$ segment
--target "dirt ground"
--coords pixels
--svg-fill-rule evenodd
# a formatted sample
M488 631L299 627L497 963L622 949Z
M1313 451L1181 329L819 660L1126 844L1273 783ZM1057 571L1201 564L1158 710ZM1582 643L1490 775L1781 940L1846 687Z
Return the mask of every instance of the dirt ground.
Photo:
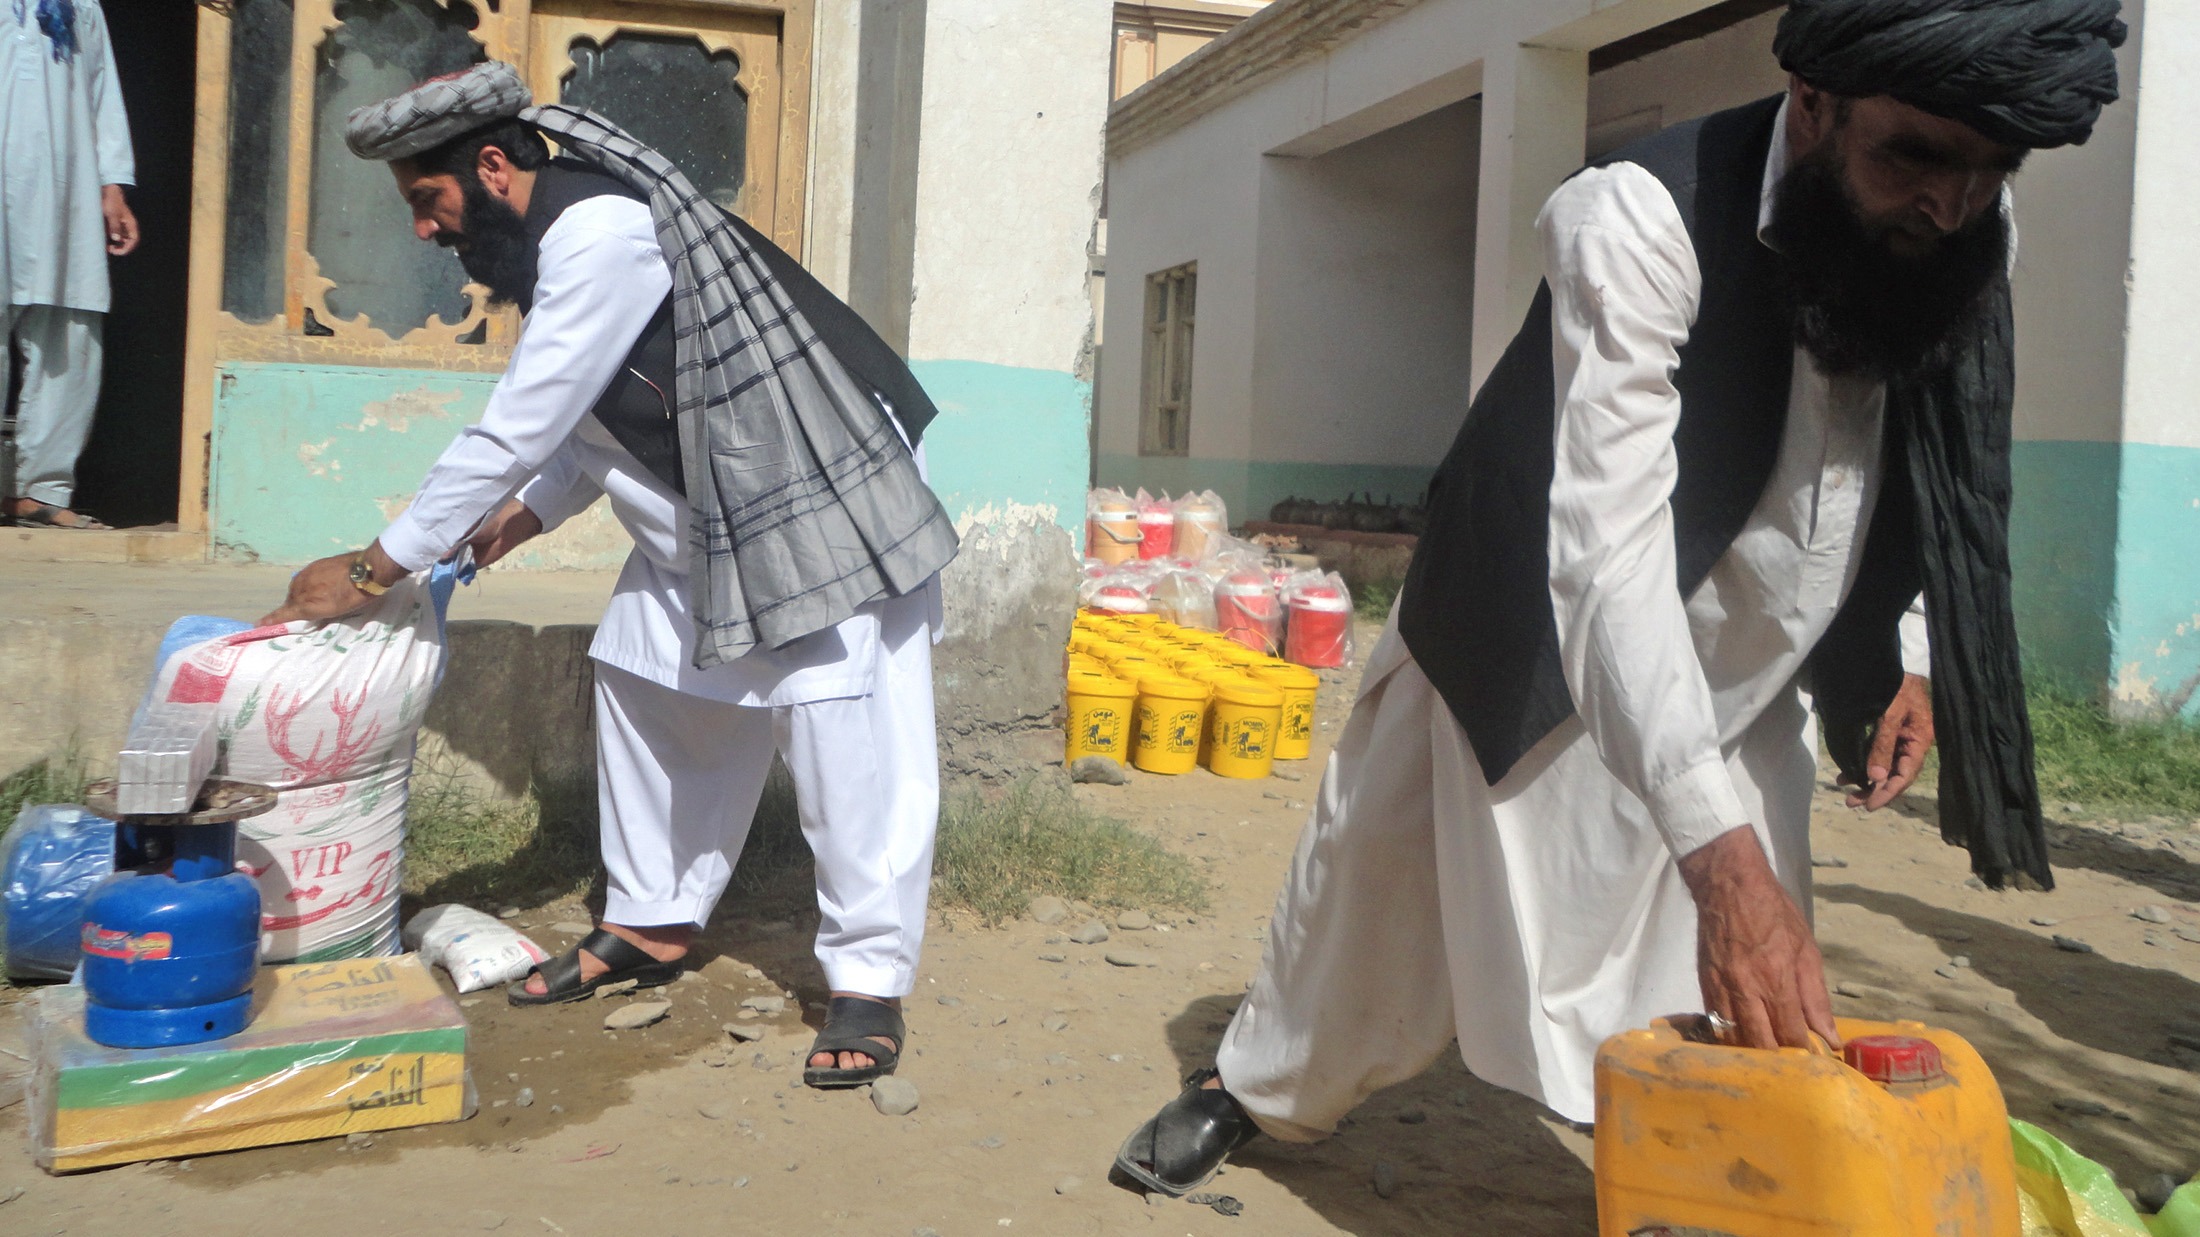
M1181 1201L1150 1202L1107 1181L1114 1149L1210 1052L1258 960L1265 923L1320 772L1318 756L1266 782L1136 775L1127 787L1079 786L1078 795L1190 855L1214 881L1211 908L1089 946L1066 942L1083 915L1051 927L1024 920L992 929L936 915L909 1019L913 1041L902 1071L923 1097L913 1115L884 1118L860 1094L805 1091L799 1069L825 992L807 944L815 919L801 875L762 896L728 900L662 1024L616 1035L600 1028L614 1001L512 1011L497 992L465 997L481 1110L458 1125L376 1134L365 1148L338 1140L48 1178L23 1153L26 1117L6 1074L19 1064L21 993L0 989L0 1142L0 1233L11 1234L433 1234L479 1232L664 1237L735 1232L962 1237L1007 1231L1052 1235L1579 1234L1595 1231L1588 1141L1528 1102L1475 1081L1451 1055L1422 1077L1372 1098L1334 1139L1309 1147L1256 1142L1210 1187L1243 1203L1236 1218ZM1939 842L1928 799L1866 817L1822 788L1816 822L1817 921L1844 1015L1923 1018L1969 1036L1996 1070L2013 1110L2117 1169L2126 1182L2200 1167L2200 835L2191 821L2072 822L2052 804L2061 886L2052 894L1994 893L1968 885L1964 854ZM744 996L793 995L754 1045L728 1038ZM553 926L589 918L571 902L524 908L518 922L552 950L571 942ZM1322 748L1342 725L1348 686L1324 691ZM1398 1182L1388 1199L1370 1186L1378 1163ZM1110 966L1103 953L1143 953L1150 966ZM2056 948L2053 934L2082 939L2090 954ZM2167 924L2134 918L2141 907L2165 908Z

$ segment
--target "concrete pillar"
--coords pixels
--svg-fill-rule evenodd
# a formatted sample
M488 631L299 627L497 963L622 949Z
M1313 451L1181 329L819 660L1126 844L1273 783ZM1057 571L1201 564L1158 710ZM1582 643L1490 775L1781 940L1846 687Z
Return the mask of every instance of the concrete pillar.
M1543 275L1535 219L1548 195L1582 163L1587 115L1588 52L1527 46L1494 48L1485 59L1476 236L1471 378L1477 390L1518 329Z
M2200 387L2200 354L2190 345L2192 288L2200 285L2200 238L2191 225L2192 204L2200 195L2200 166L2192 157L2191 136L2200 119L2200 79L2189 68L2200 54L2200 11L2190 4L2155 3L2128 14L2139 27L2138 72L2124 77L2124 107L2137 111L2123 375L2123 429L2117 469L2116 578L2112 624L2111 705L2118 714L2134 718L2193 712L2200 690L2200 555L2200 417L2193 412L2193 392Z
M893 348L908 351L915 254L919 149L924 91L927 0L860 0L857 34L855 124L846 300Z

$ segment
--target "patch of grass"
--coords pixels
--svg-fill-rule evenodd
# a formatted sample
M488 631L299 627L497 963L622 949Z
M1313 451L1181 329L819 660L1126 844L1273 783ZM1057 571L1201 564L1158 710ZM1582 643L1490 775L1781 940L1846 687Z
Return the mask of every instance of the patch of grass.
M969 911L991 925L1022 913L1032 897L1049 894L1110 907L1203 910L1206 905L1206 883L1186 859L1120 821L1096 815L1065 790L1028 779L992 796L974 789L953 792L943 800L934 875L934 901L941 906Z
M508 799L481 793L466 778L444 769L419 769L412 780L407 812L404 892L431 904L457 902L488 910L544 895L555 897L586 889L599 866L594 835L595 815L592 804L585 814L571 811L568 797L533 787L521 798Z
M586 781L555 785L538 783L517 800L487 795L450 769L416 768L408 808L404 893L425 903L459 902L483 909L585 893L601 874L595 787ZM730 885L736 892L753 893L809 858L801 832L791 779L776 761Z
M1355 611L1359 618L1378 623L1386 622L1402 586L1402 580L1388 579L1368 582L1357 591L1354 598Z
M2130 813L2200 817L2200 726L2188 721L2116 722L2102 705L2050 682L2034 685L2027 694L2036 747L2036 765L2041 794L2051 813L2063 802Z
M11 826L20 810L26 805L81 802L84 788L91 776L78 750L72 745L59 754L20 769L0 780L0 833Z

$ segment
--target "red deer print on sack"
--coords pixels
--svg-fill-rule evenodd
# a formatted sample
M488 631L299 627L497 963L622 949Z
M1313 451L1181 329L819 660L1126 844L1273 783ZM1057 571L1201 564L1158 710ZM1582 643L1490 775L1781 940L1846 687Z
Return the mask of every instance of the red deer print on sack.
M363 686L349 699L338 693L330 698L330 709L337 721L334 748L324 756L321 752L326 732L315 736L311 749L301 756L291 733L294 721L310 702L308 695L301 691L286 697L282 687L272 687L264 712L269 748L291 770L293 786L342 779L366 752L371 751L383 728L378 719L355 734L359 716L365 706L369 688Z

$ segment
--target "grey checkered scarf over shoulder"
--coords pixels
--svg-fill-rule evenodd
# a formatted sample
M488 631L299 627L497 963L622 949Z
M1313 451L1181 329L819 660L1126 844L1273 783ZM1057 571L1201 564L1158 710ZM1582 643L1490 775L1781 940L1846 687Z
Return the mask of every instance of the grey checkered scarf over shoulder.
M832 627L868 602L911 592L952 560L958 541L949 517L919 474L911 451L872 393L832 353L754 248L670 161L594 113L558 104L528 108L519 117L553 137L565 153L589 163L647 196L661 248L672 269L676 362L676 402L689 504L690 604L698 626L694 665L704 669Z

